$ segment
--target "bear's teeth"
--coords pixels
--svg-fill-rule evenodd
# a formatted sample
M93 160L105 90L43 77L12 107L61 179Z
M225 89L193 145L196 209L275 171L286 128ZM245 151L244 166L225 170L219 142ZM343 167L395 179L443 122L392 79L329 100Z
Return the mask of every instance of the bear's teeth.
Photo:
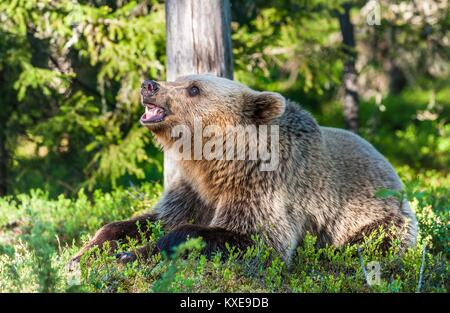
M148 123L161 122L164 118L166 114L164 109L158 106L152 104L149 104L145 105L145 111L142 117L143 120Z
M161 108L154 106L145 106L145 113L151 115L155 115L164 113L163 112L163 110Z

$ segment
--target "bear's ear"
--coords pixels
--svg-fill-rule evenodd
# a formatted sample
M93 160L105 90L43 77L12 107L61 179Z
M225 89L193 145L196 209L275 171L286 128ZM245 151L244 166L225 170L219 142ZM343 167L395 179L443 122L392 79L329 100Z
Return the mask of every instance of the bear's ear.
M261 92L253 91L246 94L244 98L244 114L249 118L253 120L257 124L268 124L274 119L280 117L284 113L286 104L285 98L279 94L274 92Z

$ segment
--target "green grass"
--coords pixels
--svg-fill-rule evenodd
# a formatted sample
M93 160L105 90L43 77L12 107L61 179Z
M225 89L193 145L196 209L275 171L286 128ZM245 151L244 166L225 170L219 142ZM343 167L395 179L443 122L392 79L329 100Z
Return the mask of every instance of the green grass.
M82 259L79 271L69 272L65 267L69 259L100 226L108 222L129 218L149 210L161 193L161 186L153 184L145 184L139 188L119 189L110 193L96 191L90 198L81 190L76 198L60 197L51 200L46 193L38 190L25 194L0 199L0 292L159 292L163 291L180 292L415 292L417 288L424 244L426 248L421 292L449 292L448 225L450 206L450 176L440 174L436 171L427 171L420 174L408 167L400 167L399 171L406 184L407 196L418 217L420 225L419 245L400 255L395 247L386 255L382 255L378 248L381 235L369 237L361 247L361 256L365 264L375 260L381 265L381 284L368 286L364 276L356 246L349 246L338 249L332 247L316 248L314 236L308 236L298 248L293 263L289 268L278 258L256 237L254 247L247 250L243 258L237 260L235 252L224 262L220 261L220 255L208 261L198 252L202 245L201 240L191 240L177 249L177 255L170 257L158 255L149 260L122 265L118 264L114 258L100 251L93 251L97 258ZM152 236L147 240L150 245L163 235L160 225L152 225ZM133 242L128 246L123 246L118 249L126 250L134 247L137 243ZM176 257L187 251L191 252L187 258Z

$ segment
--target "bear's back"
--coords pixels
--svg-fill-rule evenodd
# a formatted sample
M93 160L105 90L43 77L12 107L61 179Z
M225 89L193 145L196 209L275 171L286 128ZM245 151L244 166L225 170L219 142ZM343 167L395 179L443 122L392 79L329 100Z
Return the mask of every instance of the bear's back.
M319 126L313 117L306 111L300 108L298 104L288 101L285 112L280 119L281 137L281 142L286 151L290 151L290 157L311 159L302 163L309 164L313 163L318 166L318 174L333 171L336 184L352 185L362 185L359 187L368 187L367 184L375 185L392 189L402 189L401 182L393 167L371 144L361 137L353 133L343 129Z
M322 136L322 148L324 152L332 161L338 169L342 180L346 183L350 183L354 185L362 185L359 187L370 187L366 185L371 184L373 188L386 188L400 190L402 187L401 182L394 169L381 153L376 150L371 144L361 137L353 133L346 130L328 127L320 127Z

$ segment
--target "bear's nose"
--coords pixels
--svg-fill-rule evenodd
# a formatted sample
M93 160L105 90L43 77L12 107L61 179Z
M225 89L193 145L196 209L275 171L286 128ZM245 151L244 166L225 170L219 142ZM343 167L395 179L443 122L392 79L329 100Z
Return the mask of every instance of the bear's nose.
M158 91L159 90L159 86L157 82L152 80L145 80L141 85L141 94L146 97L155 95Z

